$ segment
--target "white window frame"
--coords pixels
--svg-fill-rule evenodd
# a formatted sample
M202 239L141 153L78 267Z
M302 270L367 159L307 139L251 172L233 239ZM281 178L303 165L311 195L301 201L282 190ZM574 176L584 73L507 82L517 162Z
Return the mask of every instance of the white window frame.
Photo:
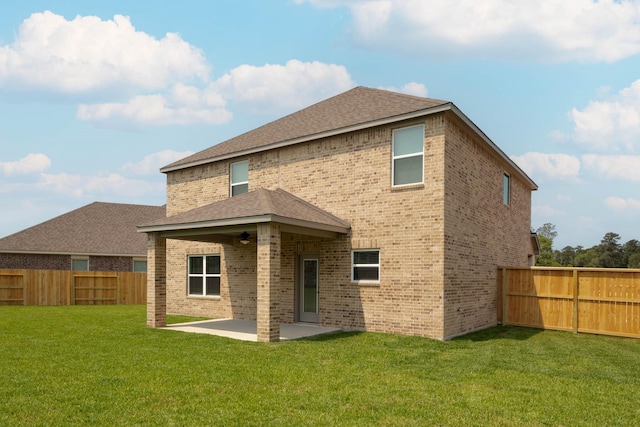
M188 255L187 260L187 296L192 296L199 297L220 298L220 291L216 294L207 295L207 281L206 279L211 277L219 279L221 289L221 256L218 254L205 254L199 255ZM207 257L216 257L219 259L220 269L220 273L207 273L206 261ZM202 273L190 273L190 260L193 258L202 258L203 264ZM193 277L202 278L202 294L191 293L190 279Z
M511 205L511 183L510 176L506 171L503 175L503 204L507 206Z
M71 270L74 271L90 271L89 258L90 257L77 256L73 256L71 259ZM76 261L86 261L86 269L75 269L74 266L74 262Z
M395 129L392 132L392 158L391 177L392 187L401 187L415 185L419 185L424 183L424 124L419 124L421 125L416 125ZM395 138L396 132L416 127L420 127L422 130L421 134L422 136L422 148L420 152L416 152L397 156L395 154ZM402 184L395 184L395 170L396 160L414 157L418 157L419 155L421 159L421 180L418 182L414 182Z
M230 197L234 197L233 191L235 187L243 185L247 185L247 193L248 191L248 186L249 182L248 178L249 172L249 163L248 159L243 161L230 163L229 168L229 173L230 191L229 193ZM245 181L234 182L233 173L233 166L239 164L246 164L247 170L247 180ZM245 193L240 193L241 195ZM235 196L239 195L237 193Z
M381 272L380 263L380 249L354 249L351 253L351 281L355 283L373 283L377 284L380 283ZM355 269L359 267L366 267L370 268L372 267L376 267L378 271L378 280L357 280L355 277ZM376 252L378 255L378 264L355 264L355 253L360 253L362 252Z

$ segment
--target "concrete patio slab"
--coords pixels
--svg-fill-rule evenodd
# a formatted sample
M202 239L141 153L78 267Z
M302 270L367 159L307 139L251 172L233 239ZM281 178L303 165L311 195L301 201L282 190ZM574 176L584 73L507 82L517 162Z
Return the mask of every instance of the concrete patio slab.
M227 319L216 319L210 320L192 322L169 325L160 329L215 335L235 339L247 341L257 341L257 325L256 321L249 320ZM294 324L280 324L280 341L293 340L328 333L341 331L337 328L324 327L312 324L300 323Z

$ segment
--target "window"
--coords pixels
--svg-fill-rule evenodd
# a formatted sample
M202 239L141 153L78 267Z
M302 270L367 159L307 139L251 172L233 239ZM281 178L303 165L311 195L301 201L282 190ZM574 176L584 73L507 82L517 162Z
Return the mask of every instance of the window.
M230 166L230 193L232 197L248 192L248 161L241 161L243 162L232 163Z
M89 259L87 258L72 258L71 263L71 269L75 271L89 271Z
M188 295L213 296L220 296L220 255L196 255L188 257Z
M147 263L146 259L134 259L133 262L133 271L136 272L147 272Z
M506 205L510 205L510 177L506 172L503 176L503 203Z
M379 249L371 249L369 250L354 250L352 253L352 281L357 282L379 282L380 265L379 260Z
M399 129L393 130L392 154L393 158L392 167L392 186L398 186L412 184L419 184L423 183L423 171L424 167L423 163L424 145L424 126L420 125Z

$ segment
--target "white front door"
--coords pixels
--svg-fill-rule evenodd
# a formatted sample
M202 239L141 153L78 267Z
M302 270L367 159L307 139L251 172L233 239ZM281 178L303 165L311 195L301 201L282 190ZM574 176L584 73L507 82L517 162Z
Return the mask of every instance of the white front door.
M306 322L317 323L319 319L318 313L319 293L319 265L318 258L312 257L301 257L300 264L298 309L299 319L302 322Z

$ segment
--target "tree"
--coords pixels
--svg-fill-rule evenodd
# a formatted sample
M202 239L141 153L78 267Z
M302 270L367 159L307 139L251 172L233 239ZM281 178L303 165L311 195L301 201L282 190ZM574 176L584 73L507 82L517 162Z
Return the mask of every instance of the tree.
M535 232L539 235L537 236L542 236L547 238L553 241L557 235L556 227L554 224L550 223L546 223L541 227L539 227Z
M539 227L536 231L540 245L540 252L536 257L536 266L559 266L559 264L556 260L553 248L553 239L557 236L557 232L555 230L555 225L551 223L546 223L541 227Z
M600 245L596 246L596 250L598 254L596 265L597 267L610 268L619 268L626 267L623 263L623 255L619 243L620 237L617 233L607 232L601 241Z
M540 244L540 253L536 257L536 266L559 266L559 263L555 260L554 253L552 246L552 239L549 238L543 235L538 235L538 239Z
M622 246L622 250L623 264L628 268L640 268L640 241L633 239L626 243Z
M574 266L575 262L574 260L576 255L576 249L570 246L566 246L560 251L556 251L555 254L556 261L562 266Z

